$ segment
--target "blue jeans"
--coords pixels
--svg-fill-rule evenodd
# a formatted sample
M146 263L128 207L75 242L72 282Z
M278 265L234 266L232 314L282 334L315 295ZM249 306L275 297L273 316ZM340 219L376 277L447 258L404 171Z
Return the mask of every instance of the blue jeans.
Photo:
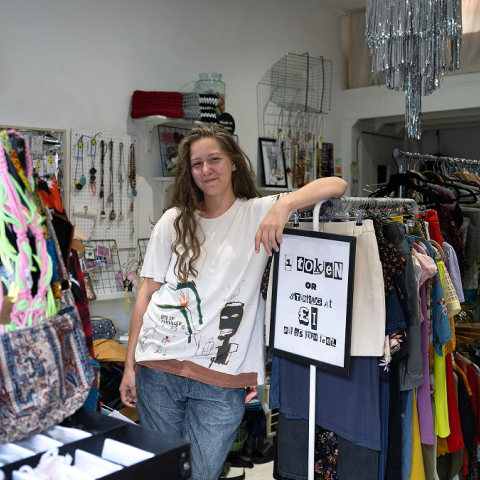
M179 437L191 443L192 478L200 480L217 480L221 473L225 461L236 436L245 411L245 388L227 388L210 385L194 380L142 366L136 378L136 385L138 397L137 406L141 425L168 434Z

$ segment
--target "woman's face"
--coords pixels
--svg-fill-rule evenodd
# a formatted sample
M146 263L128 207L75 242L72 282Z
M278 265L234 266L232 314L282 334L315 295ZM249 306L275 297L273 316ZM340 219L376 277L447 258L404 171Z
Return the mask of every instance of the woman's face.
M219 198L226 194L233 194L232 173L236 168L234 162L229 156L220 146L216 139L208 137L209 138L203 138L191 144L190 149L190 167L192 176L196 184L204 194L204 198Z

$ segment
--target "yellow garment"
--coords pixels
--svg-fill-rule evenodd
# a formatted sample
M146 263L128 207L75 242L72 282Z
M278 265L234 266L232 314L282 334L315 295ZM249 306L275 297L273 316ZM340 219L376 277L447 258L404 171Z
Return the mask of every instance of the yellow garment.
M446 376L445 353L445 346L442 347L443 356L438 356L434 350L434 374L435 390L434 394L435 406L435 415L434 419L435 429L435 434L440 437L445 438L450 434L448 410L447 397Z
M395 216L390 218L390 221L394 222L398 222L403 223L403 221L404 217L402 216Z
M416 392L414 388L413 393L413 412L412 435L412 461L410 473L410 480L426 480L425 473L421 441L420 429L418 415L416 396Z
M126 358L126 350L123 346L112 340L102 339L92 341L93 342L95 358L98 362L115 362L124 363Z
M445 350L444 354L453 353L456 347L455 326L455 322L453 316L449 316L449 320L452 333L452 338L445 345ZM444 266L443 261L437 260L438 270L443 290L446 291L446 286L444 272ZM445 301L447 302L447 296L444 294ZM450 311L448 303L447 306L447 311ZM447 273L448 275L448 270Z

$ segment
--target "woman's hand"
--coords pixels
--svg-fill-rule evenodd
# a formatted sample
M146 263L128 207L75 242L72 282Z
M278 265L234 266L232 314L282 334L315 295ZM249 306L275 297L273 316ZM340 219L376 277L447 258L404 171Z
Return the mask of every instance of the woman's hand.
M339 198L345 193L347 186L346 182L342 179L337 177L325 177L313 181L296 191L280 197L270 210L260 225L255 237L255 250L258 254L262 243L269 256L272 254L272 249L278 252L282 239L283 230L291 211L314 208L312 207L320 201L332 198Z
M255 236L255 250L258 254L260 250L260 244L263 244L265 250L270 257L272 254L272 249L278 252L279 250L279 246L282 242L282 238L283 230L288 219L289 211L288 207L278 200L269 211L260 225Z
M131 318L129 334L129 339L125 361L125 366L123 378L119 388L121 400L124 405L135 408L137 400L136 382L135 375L139 368L135 361L135 350L138 340L139 335L143 322L143 317L148 307L151 298L154 292L159 290L162 284L155 281L151 278L146 277L142 283L138 292L137 297Z
M121 384L119 389L120 393L121 400L123 404L129 407L136 407L137 397L135 376L135 372L133 368L125 368Z

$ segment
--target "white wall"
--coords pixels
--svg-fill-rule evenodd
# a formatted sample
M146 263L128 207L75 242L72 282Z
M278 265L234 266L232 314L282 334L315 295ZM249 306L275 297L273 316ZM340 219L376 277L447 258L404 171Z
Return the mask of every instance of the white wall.
M81 129L139 136L140 144L138 189L140 210L138 230L138 237L148 237L150 233L148 218L158 218L160 188L151 181L157 156L147 155L143 147L146 132L129 117L131 97L134 90L180 91L187 83L197 80L199 72L216 71L222 73L227 89L227 111L233 115L241 144L256 166L257 136L256 85L266 71L287 52L324 57L333 61L332 113L324 118L323 139L341 146L342 88L345 76L341 41L340 14L322 7L319 0L204 0L200 1L184 0L17 0L9 3L0 16L0 124L61 129ZM123 312L123 300L96 307L92 302L92 310L107 310L120 321L120 328L127 328L129 312Z
M455 123L451 123L451 128L447 128L436 131L427 132L422 139L422 153L429 153L433 154L438 153L442 156L476 160L480 159L480 127L478 126L455 128Z

